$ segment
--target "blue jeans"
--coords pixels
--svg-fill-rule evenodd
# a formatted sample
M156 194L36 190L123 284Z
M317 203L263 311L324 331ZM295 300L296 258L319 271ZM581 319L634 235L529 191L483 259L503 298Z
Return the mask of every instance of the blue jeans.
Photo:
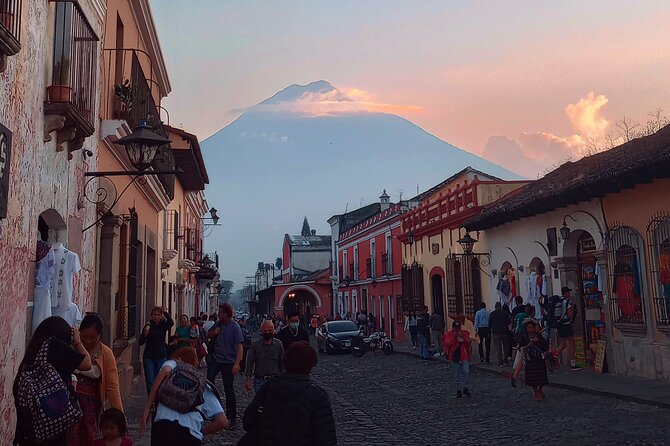
M232 372L233 364L231 363L218 363L212 356L208 362L207 379L211 382L215 384L217 375L220 373L222 377L223 384L225 395L225 413L230 422L236 422L236 397L233 384L234 382L234 376Z
M469 361L452 361L451 366L453 373L454 384L457 391L461 391L464 389L468 388L469 380Z
M259 378L254 378L254 389L255 393L258 393L264 384L268 381L267 379Z
M160 371L161 368L166 359L164 358L160 359L156 359L144 358L143 361L144 371L147 390L147 394L151 393L150 392L156 377Z
M423 359L427 359L431 357L430 353L428 348L427 339L424 334L420 333L418 335L418 339L420 350L420 357Z

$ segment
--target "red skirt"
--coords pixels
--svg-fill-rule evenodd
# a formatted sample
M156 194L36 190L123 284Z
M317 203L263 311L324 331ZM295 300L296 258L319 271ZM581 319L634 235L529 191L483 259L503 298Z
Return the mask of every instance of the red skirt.
M98 396L98 388L97 381L95 384L79 382L76 388L77 398L83 413L83 416L79 422L72 427L69 433L69 437L68 446L93 446L98 436L98 425L101 406Z

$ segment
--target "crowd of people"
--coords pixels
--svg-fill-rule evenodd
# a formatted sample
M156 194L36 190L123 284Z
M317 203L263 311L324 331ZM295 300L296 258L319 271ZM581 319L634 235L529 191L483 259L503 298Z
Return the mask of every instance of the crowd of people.
M490 364L492 347L499 367L512 366L511 385L516 387L519 374L525 370L524 379L526 386L530 387L536 400L544 399L543 387L548 384L548 367L559 368L561 352L567 351L571 370L581 370L575 360L574 337L572 328L575 318L575 308L570 299L571 288L563 287L560 295L542 299L540 306L542 314L536 314L535 306L524 302L523 297L517 296L514 300L515 306L511 311L508 305L497 302L493 311L489 312L485 303L481 303L473 318L474 331L472 335L461 327L462 321L454 320L450 330L446 331L444 317L436 311L429 315L426 305L418 315L412 310L405 315L404 331L409 334L409 340L413 349L419 349L419 358L428 360L443 356L449 361L453 376L456 397L472 396L469 386L470 365L473 344L477 345L480 363ZM556 333L557 345L552 349L551 342L553 329Z
M245 432L239 445L333 445L337 443L334 418L327 394L309 377L317 362L317 353L310 344L304 321L297 312L288 313L282 322L277 318L234 318L232 305L226 303L219 306L217 315L202 314L198 317L180 316L178 327L165 308L157 307L152 310L138 340L143 349L143 366L147 397L139 424L140 437L150 428L152 445L200 445L204 436L237 427L238 411L234 382L236 375L243 375L245 389L256 394L240 418ZM104 323L100 315L88 312L78 327L70 327L63 318L49 317L38 326L27 348L15 380L13 390L18 417L14 445L78 446L132 446L121 397L116 360L111 349L101 341ZM221 375L224 396L220 396L215 383ZM260 333L260 339L252 341L252 333ZM296 417L300 413L311 416Z

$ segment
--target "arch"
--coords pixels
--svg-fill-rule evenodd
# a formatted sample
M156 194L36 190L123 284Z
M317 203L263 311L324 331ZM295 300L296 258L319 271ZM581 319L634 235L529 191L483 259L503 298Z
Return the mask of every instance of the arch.
M594 235L588 231L580 229L575 229L577 230L572 231L569 239L563 241L563 251L562 253L564 257L574 257L578 256L579 252L580 240L586 237L591 237L597 245L596 239L592 236Z
M67 234L67 224L59 212L52 208L43 211L39 216L38 221L38 230L40 233L40 237L44 240L52 243L57 242L66 242Z
M529 265L529 269L531 270L535 270L535 272L539 275L544 274L545 272L545 267L546 269L544 262L538 257L533 257Z
M290 292L300 290L304 290L310 293L316 300L318 309L322 307L322 303L321 299L319 295L313 288L306 285L293 285L285 290L282 294L278 303L277 307L283 308L285 299Z
M506 274L509 269L512 268L512 264L508 261L505 261L501 266L499 269L499 274L501 275Z
M439 277L445 278L445 272L443 268L439 266L435 266L430 270L429 277L431 277L431 278L436 275L441 276Z
M444 276L437 273L433 274L433 272L436 268L431 269L430 281L431 287L432 307L434 312L443 316L444 316L444 288L443 284Z

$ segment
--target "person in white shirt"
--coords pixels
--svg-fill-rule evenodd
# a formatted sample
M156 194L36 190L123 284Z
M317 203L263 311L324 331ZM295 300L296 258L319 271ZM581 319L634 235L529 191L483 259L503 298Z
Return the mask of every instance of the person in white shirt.
M490 312L486 309L486 305L483 301L479 310L475 314L474 323L474 327L480 339L479 346L478 344L479 352L480 362L490 363L491 336L489 326ZM484 347L486 348L484 353Z
M181 413L167 407L159 402L151 430L151 446L160 446L169 444L190 445L200 445L204 436L213 434L224 429L228 426L228 420L217 396L208 385L203 395L204 402L193 411L186 413ZM172 356L177 360L169 360L164 363L155 381L145 404L143 416L139 421L139 433L141 437L146 429L146 424L151 414L151 407L156 400L159 389L165 379L169 377L173 369L179 367L179 362L184 362L194 367L198 366L196 351L191 347L181 347Z

